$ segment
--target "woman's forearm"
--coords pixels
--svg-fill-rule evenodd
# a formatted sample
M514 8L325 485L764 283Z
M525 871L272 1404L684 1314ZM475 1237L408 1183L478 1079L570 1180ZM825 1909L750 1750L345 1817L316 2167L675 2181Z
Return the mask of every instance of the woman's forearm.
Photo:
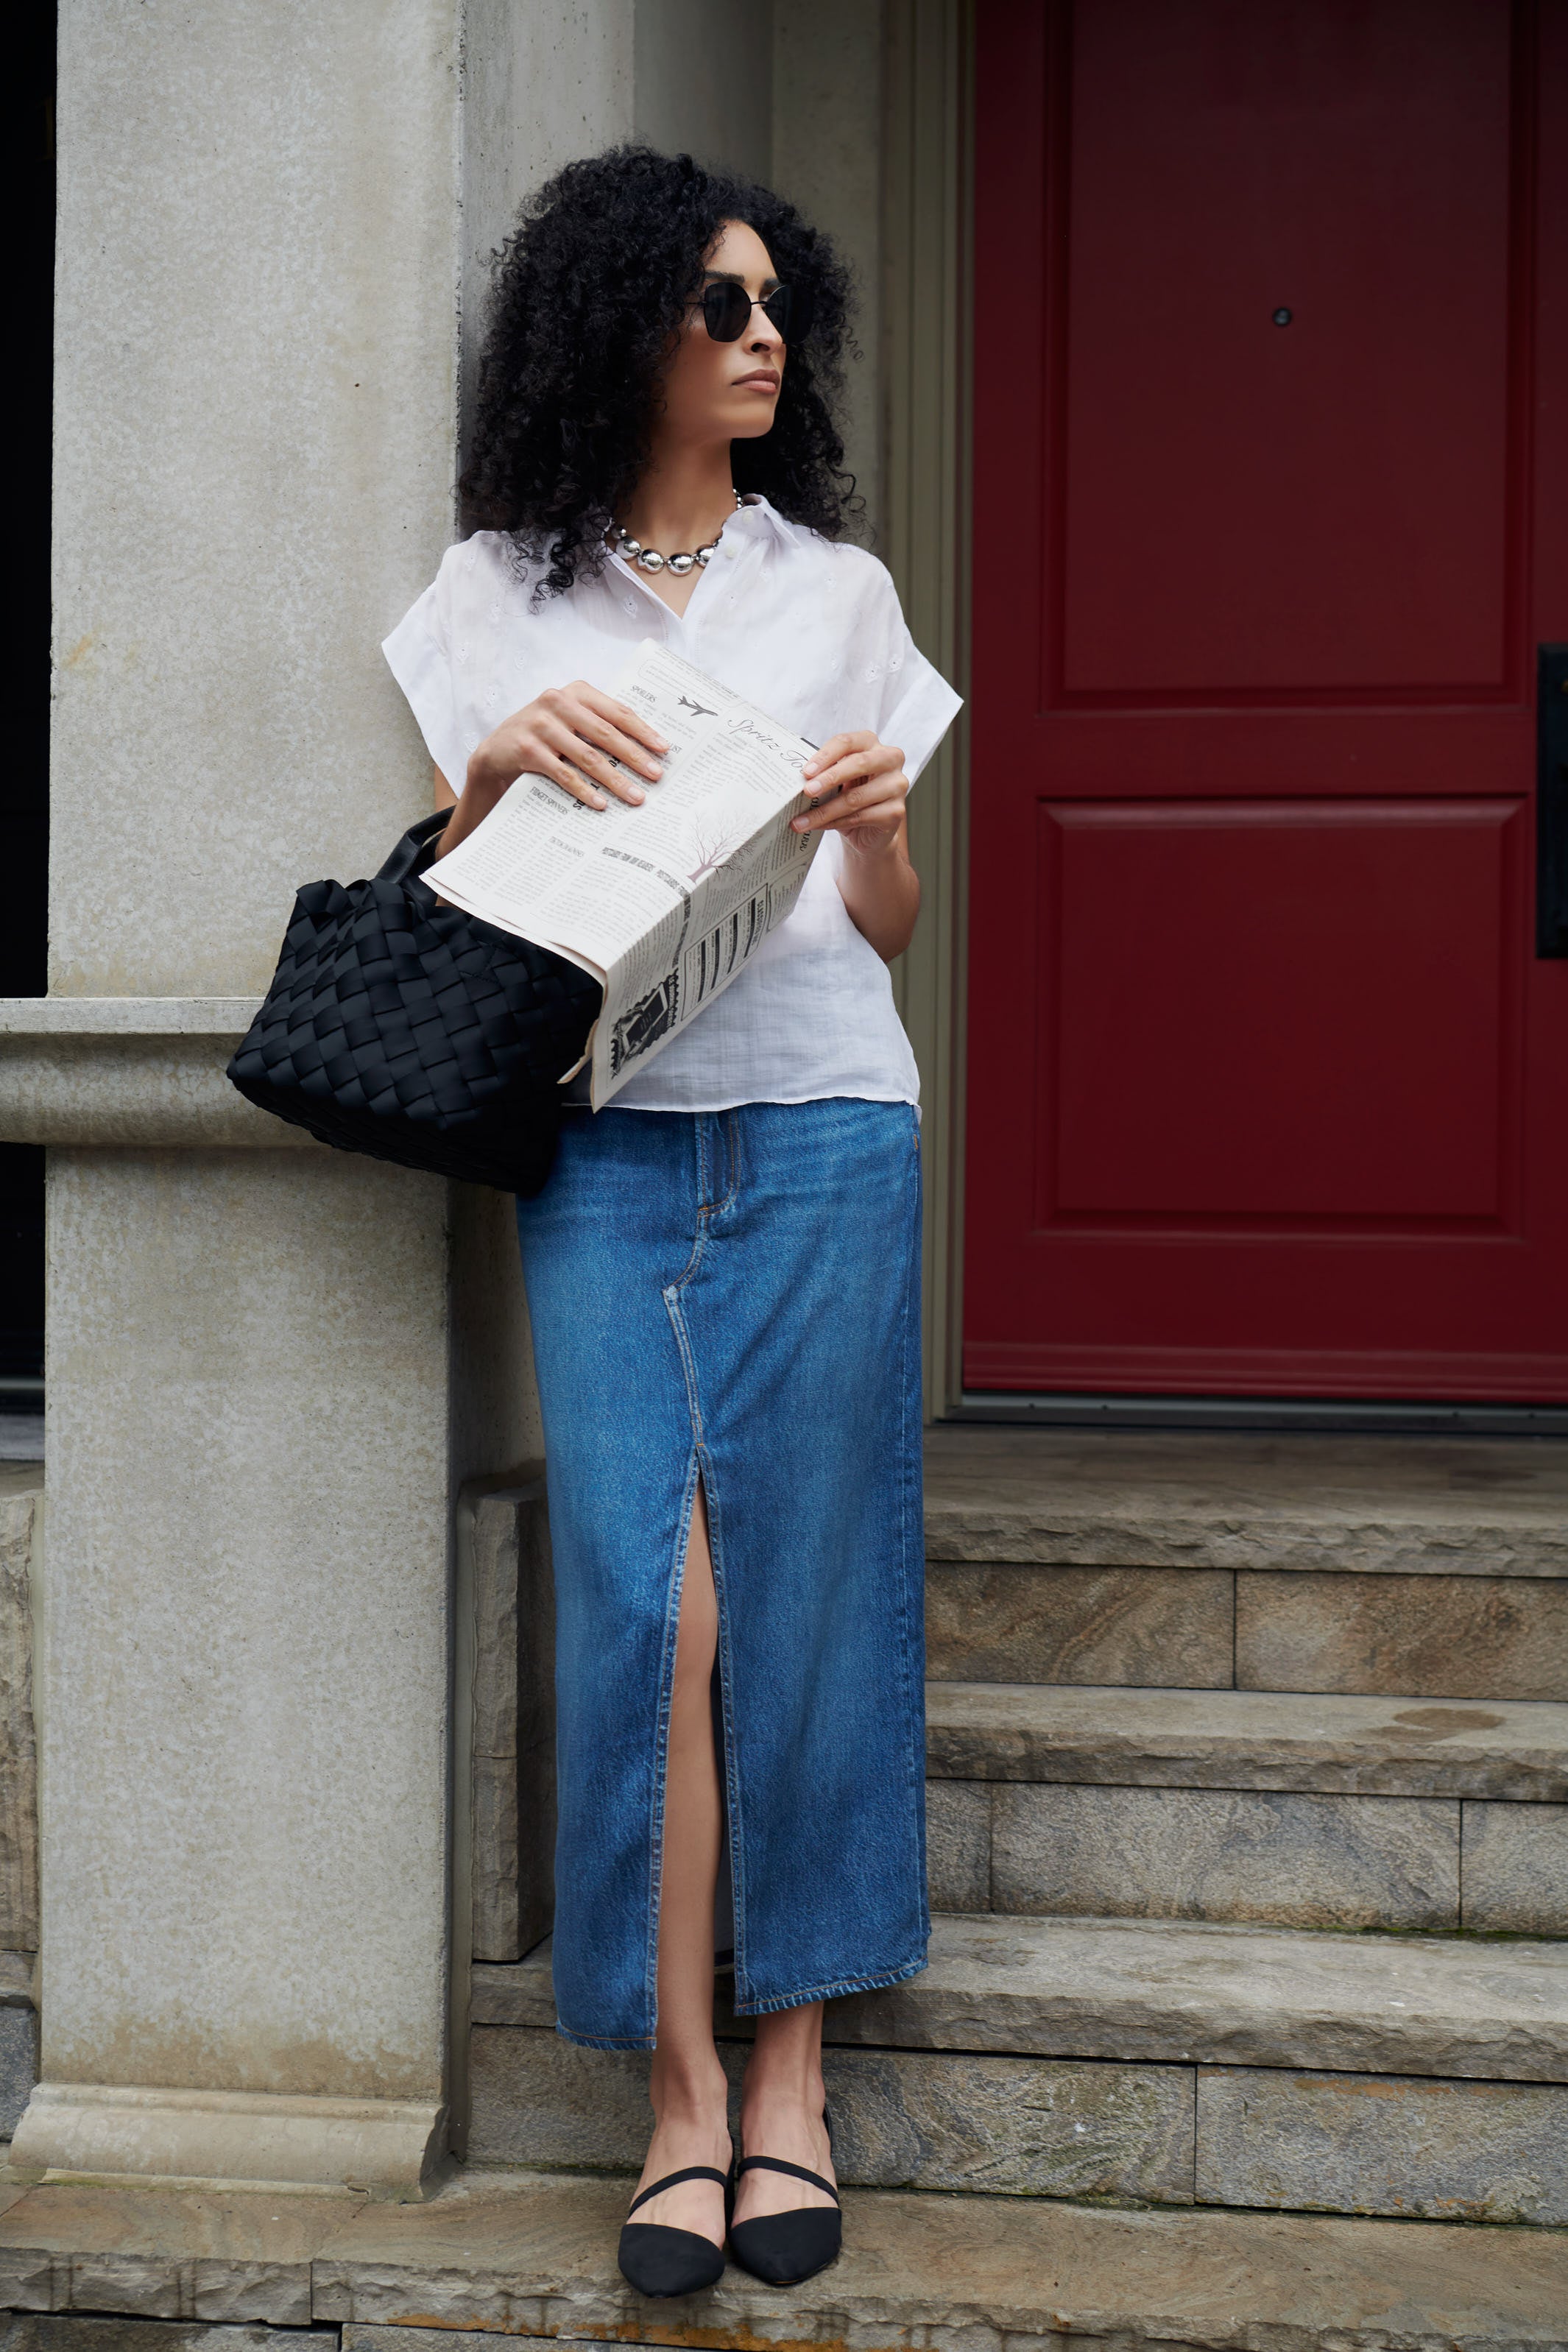
M897 838L885 848L858 848L851 838L846 838L844 863L837 883L842 898L854 924L883 960L890 962L907 948L912 936L921 899L920 879L909 859L906 829L900 825Z

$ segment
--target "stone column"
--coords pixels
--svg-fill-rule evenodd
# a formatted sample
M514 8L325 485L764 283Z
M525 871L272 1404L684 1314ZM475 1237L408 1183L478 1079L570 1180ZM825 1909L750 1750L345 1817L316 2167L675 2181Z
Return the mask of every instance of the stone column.
M462 1478L511 1469L538 1449L505 1202L309 1145L239 1102L220 1071L267 981L297 882L367 872L428 802L428 766L377 645L430 575L452 530L464 290L525 187L554 162L630 127L631 0L518 11L482 1L387 0L345 10L303 0L66 0L62 7L50 997L0 1009L0 1133L50 1143L47 1541L37 1681L41 1725L42 2075L14 2144L20 2168L360 2185L414 2196L441 2156L466 2027L465 1947L453 1932L450 1704L452 1499Z

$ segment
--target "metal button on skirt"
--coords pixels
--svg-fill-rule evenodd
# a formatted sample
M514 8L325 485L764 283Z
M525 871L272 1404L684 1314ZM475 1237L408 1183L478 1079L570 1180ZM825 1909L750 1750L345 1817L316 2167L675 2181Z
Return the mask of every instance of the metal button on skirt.
M517 1212L543 1415L557 1612L558 1800L554 1988L561 2032L593 2047L651 2047L657 2032L656 1975L667 1739L682 1570L698 1478L706 1493L720 1621L721 1771L733 1906L736 2011L754 2015L903 1979L924 1966L926 1940L918 1119L910 1105L836 1099L705 1113L571 1112L549 1184Z

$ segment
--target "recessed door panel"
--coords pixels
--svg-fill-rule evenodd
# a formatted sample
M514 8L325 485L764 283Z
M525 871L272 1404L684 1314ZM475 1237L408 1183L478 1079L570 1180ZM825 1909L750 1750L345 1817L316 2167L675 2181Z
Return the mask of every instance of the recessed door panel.
M1519 339L1510 333L1511 191L1518 160L1510 136L1510 17L1498 0L1236 7L1170 6L1167 0L1100 0L1075 11L1065 263L1064 439L1051 496L1062 507L1061 687L1076 697L1165 689L1212 695L1501 688L1514 507L1508 466Z
M1513 989L1523 813L1520 803L1041 803L1041 939L1055 1082L1042 1100L1037 1224L1120 1223L1162 1231L1197 1222L1352 1229L1499 1225L1508 1205L1519 1053Z

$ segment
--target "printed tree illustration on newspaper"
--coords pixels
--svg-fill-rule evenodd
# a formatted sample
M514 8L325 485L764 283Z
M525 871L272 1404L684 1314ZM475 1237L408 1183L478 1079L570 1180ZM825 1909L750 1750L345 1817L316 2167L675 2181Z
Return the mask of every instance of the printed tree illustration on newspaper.
M728 834L713 834L700 828L694 831L693 845L699 862L689 872L687 878L695 883L721 865L736 844L739 836L732 832Z

